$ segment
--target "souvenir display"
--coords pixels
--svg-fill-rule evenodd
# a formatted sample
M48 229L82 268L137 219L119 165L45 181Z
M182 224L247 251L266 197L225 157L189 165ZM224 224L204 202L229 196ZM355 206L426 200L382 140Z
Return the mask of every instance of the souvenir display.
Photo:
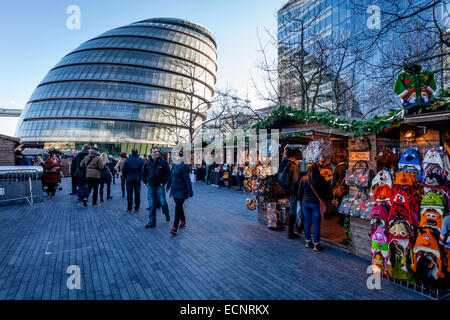
M382 149L375 158L376 161L381 170L389 170L393 172L397 171L398 162L398 158L396 154L391 150L387 149Z
M373 178L371 189L374 199L377 204L372 210L370 220L370 236L372 241L371 248L373 272L379 272L394 279L410 281L421 284L430 285L450 275L450 239L449 235L450 219L448 212L448 167L448 155L440 148L432 148L426 154L423 161L416 149L409 149L403 153L398 165L398 171L393 179L385 169L381 171ZM387 248L387 253L381 250Z

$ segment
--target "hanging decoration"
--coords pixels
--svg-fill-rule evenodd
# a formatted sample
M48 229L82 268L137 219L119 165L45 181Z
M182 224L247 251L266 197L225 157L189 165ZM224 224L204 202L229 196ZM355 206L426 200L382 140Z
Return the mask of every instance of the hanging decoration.
M255 129L263 129L271 127L276 121L287 118L293 120L301 120L307 123L318 123L343 132L351 132L356 136L358 136L369 133L377 133L382 130L401 123L404 118L404 109L395 109L389 110L388 114L381 116L376 116L368 120L350 120L325 112L312 112L300 109L296 109L281 104L278 109L272 111L270 115L263 119L253 124L250 128Z

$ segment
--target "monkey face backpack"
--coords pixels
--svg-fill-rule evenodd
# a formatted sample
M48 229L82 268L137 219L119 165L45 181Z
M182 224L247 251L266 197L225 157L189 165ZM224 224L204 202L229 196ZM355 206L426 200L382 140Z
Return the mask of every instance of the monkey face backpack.
M382 149L375 158L379 167L386 169L392 169L394 172L397 168L398 164L398 158L396 154L392 151L388 149Z
M439 278L443 278L446 276L443 272L442 254L437 241L436 236L432 230L428 228L420 228L418 236L413 250L414 258L414 263L411 268L416 272L416 276L421 280L427 280L430 276L436 280ZM420 263L423 258L425 263L421 269L426 272L418 272Z

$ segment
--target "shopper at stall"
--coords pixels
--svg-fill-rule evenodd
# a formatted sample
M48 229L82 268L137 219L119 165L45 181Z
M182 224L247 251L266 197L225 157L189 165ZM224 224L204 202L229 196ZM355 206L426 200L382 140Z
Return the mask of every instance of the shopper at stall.
M122 174L121 167L122 169L123 164L127 158L127 156L126 152L122 152L120 156L120 159L115 166L114 169L117 174L119 174L121 182L122 197L125 197L125 180Z
M108 200L112 199L111 192L111 183L113 174L111 172L109 167L110 161L109 156L105 153L100 154L100 159L104 165L104 169L101 170L100 184L100 188L99 192L100 196L100 202L104 202L104 187L106 184L107 190L107 200Z
M47 187L47 194L53 196L55 195L56 189L57 184L61 181L60 173L61 167L59 163L55 154L52 154L46 161L44 167L44 183Z
M127 200L127 211L129 214L132 210L133 204L133 193L134 195L134 208L137 213L140 207L141 176L142 169L144 165L144 160L140 157L137 149L133 147L132 152L129 158L124 161L121 171L124 178L126 182Z
M97 148L93 148L89 151L89 155L84 158L80 165L81 168L86 167L86 176L88 188L87 194L83 197L83 204L86 208L88 200L91 190L93 194L92 199L92 203L93 207L100 207L100 204L97 202L98 198L98 191L101 174L101 170L103 170L105 166L103 162L100 159L100 154Z
M183 205L185 201L189 197L193 197L193 193L192 186L189 174L189 166L182 161L183 154L183 150L180 150L177 154L170 175L167 185L166 190L169 191L170 189L170 196L174 198L175 204L175 215L173 227L170 232L174 235L176 235L178 230L178 225L181 229L186 226L186 220Z
M78 151L74 151L71 162L70 167L71 182L72 186L72 193L71 191L70 195L76 195L78 190L77 183L78 185L77 179L75 173L77 169L77 161Z
M332 186L333 190L332 194L333 194L333 209L336 213L344 197L347 192L347 187L345 183L345 177L347 169L346 158L345 154L339 154L337 157L337 161L338 163L334 170L333 175ZM345 215L339 213L339 217L338 224L344 226Z
M299 235L295 231L297 208L299 180L300 173L299 170L298 161L301 156L299 154L298 149L290 148L286 148L284 151L282 160L280 164L279 174L278 178L281 185L285 193L289 197L290 205L289 214L289 218L288 237L291 239L299 238Z
M156 220L157 198L162 208L163 213L166 217L166 222L170 221L169 211L166 199L166 196L164 187L168 180L170 175L170 170L169 165L166 160L164 160L160 154L158 146L154 146L151 150L151 156L143 168L142 173L142 179L145 184L147 184L148 191L149 215L149 222L146 226L146 228L153 228L156 224Z
M298 192L298 198L302 206L302 210L304 219L304 234L306 243L306 247L315 249L313 251L319 251L323 249L320 243L320 224L321 220L320 205L320 199L326 200L327 194L326 196L327 190L326 181L320 173L318 165L314 163L308 166L307 173L300 181ZM311 225L313 228L313 239L311 239Z
M238 166L235 166L233 170L232 176L233 175L236 182L236 185L240 188L237 190L241 191L242 190L243 180L243 168Z
M214 162L214 151L213 151L210 153L205 154L205 160L206 168L205 181L206 185L210 184L210 180L211 174L215 160Z

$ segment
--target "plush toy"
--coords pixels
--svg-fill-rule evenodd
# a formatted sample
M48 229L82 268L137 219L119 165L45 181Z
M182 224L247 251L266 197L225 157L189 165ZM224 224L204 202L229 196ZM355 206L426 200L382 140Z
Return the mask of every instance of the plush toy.
M383 185L381 186L377 186L375 189L375 191L373 197L374 201L378 204L385 203L389 205L391 204L392 191L390 187L387 185Z
M388 248L389 249L387 262L389 274L395 279L410 281L412 279L411 264L413 260L412 253L412 241L411 236L409 232L403 223L399 223L394 225L389 229Z
M380 170L375 176L372 181L370 190L370 194L373 195L374 190L377 186L388 185L390 189L391 187L392 189L392 182L393 182L391 174L386 170Z
M376 270L377 267L379 271L382 270L386 271L386 265L385 263L388 256L388 240L384 227L380 225L371 237L372 241L371 245L372 259L372 263L373 269L371 270Z
M392 151L388 149L382 149L375 158L375 159L380 167L384 169L390 169L394 171L396 171L398 164L398 158L396 154Z
M410 148L403 153L398 163L398 165L399 171L403 171L410 172L416 175L417 178L420 182L422 179L422 173L423 175L422 166L422 160L419 153L414 149Z
M434 166L441 169L443 176L445 176L447 180L450 180L450 161L448 156L446 152L442 150L435 148L431 148L426 154L423 161L422 165L424 172L426 172L430 170Z
M443 278L446 276L443 272L442 257L438 242L432 230L427 228L420 228L418 236L413 250L414 258L412 268L413 272L417 270L417 265L419 260L426 257L428 258L428 263L432 264L431 268L431 273L432 277L436 280L439 278Z
M414 64L408 64L398 76L393 91L400 96L403 108L408 110L411 109L426 105L430 105L432 101L433 95L437 87L433 72L426 70L421 73L421 66Z

